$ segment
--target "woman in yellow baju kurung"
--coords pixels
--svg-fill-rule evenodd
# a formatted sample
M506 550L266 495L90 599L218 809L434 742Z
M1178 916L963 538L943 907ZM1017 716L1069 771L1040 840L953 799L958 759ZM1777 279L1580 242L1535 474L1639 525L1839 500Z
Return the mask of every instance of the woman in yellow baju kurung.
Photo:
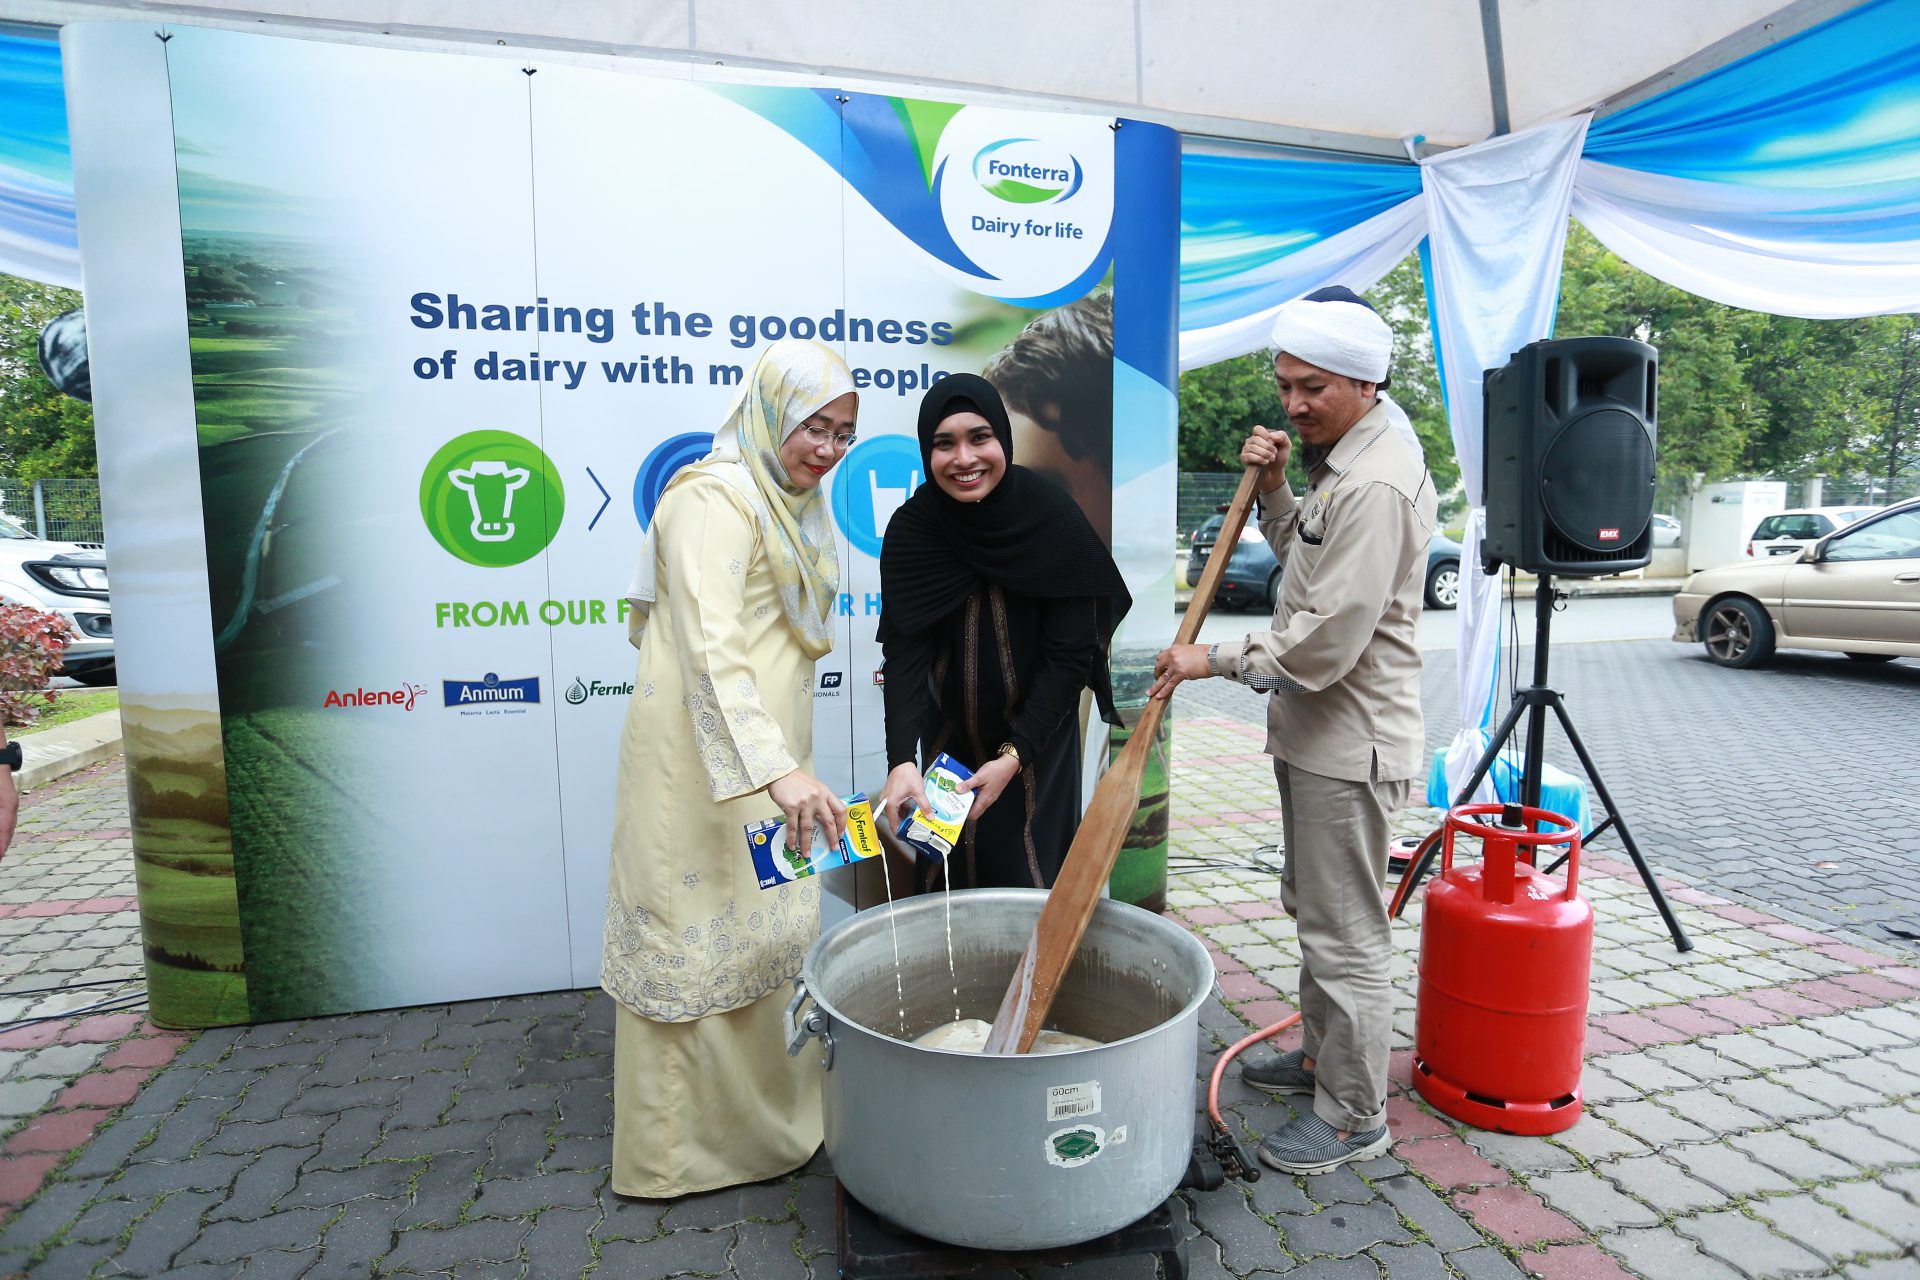
M819 928L819 888L811 878L761 891L744 839L745 824L784 812L800 832L819 824L833 839L844 824L844 806L811 774L813 664L830 649L839 558L819 483L852 441L856 400L849 371L837 353L817 343L785 340L762 353L708 456L677 474L661 498L631 591L630 633L641 654L621 743L601 986L616 1000L613 1189L624 1196L669 1197L782 1175L808 1161L822 1140L818 1053L787 1056L781 1023L790 984Z

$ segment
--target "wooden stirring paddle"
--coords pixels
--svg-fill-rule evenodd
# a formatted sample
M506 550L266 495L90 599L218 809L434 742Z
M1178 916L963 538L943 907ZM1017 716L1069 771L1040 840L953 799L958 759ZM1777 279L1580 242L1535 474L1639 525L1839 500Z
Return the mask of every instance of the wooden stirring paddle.
M1077 950L1135 814L1146 761L1164 715L1168 698L1149 698L1118 761L1101 777L995 1019L984 1051L988 1053L1026 1053L1045 1024L1061 980ZM1216 541L1175 638L1175 644L1192 643L1207 615L1245 524L1260 468L1249 465L1227 509Z

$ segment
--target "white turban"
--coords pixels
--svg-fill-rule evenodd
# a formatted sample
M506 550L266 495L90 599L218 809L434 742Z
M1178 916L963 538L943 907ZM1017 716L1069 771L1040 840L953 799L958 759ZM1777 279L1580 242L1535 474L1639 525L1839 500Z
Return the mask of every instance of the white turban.
M1393 333L1387 322L1365 304L1342 301L1312 301L1304 298L1285 303L1276 313L1271 340L1275 349L1329 372L1369 382L1379 382L1387 377L1391 360Z

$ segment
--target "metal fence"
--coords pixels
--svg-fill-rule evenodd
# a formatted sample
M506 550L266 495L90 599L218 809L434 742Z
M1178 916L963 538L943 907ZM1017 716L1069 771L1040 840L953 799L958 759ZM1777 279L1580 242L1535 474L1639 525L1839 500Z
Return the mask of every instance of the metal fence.
M1789 508L1825 506L1883 506L1920 494L1920 474L1896 478L1890 485L1884 478L1848 477L1788 478L1787 503Z
M1694 490L1693 481L1691 475L1671 474L1658 474L1656 479L1653 509L1654 513L1670 515L1685 524Z
M0 481L0 511L17 523L46 540L100 545L104 542L98 480L94 478L58 478L26 482Z
M1178 473L1177 485L1176 532L1178 545L1185 548L1193 531L1217 513L1217 509L1231 500L1241 477L1241 472L1199 473Z
M1784 483L1786 487L1786 507L1790 509L1810 507L1880 507L1920 495L1920 474L1909 474L1895 479L1890 485L1883 477L1861 477L1756 475L1728 477L1733 480L1766 480ZM1685 525L1695 489L1692 476L1675 473L1657 476L1654 511L1673 515Z

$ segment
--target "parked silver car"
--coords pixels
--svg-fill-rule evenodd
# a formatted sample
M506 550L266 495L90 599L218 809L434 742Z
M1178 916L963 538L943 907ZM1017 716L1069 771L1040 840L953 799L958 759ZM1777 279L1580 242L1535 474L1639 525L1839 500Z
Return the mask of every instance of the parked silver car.
M1707 657L1723 666L1742 668L1765 662L1777 647L1837 651L1861 662L1886 662L1903 655L1920 657L1920 499L1913 499L1874 513L1825 535L1804 548L1693 573L1673 601L1676 641L1703 643Z

